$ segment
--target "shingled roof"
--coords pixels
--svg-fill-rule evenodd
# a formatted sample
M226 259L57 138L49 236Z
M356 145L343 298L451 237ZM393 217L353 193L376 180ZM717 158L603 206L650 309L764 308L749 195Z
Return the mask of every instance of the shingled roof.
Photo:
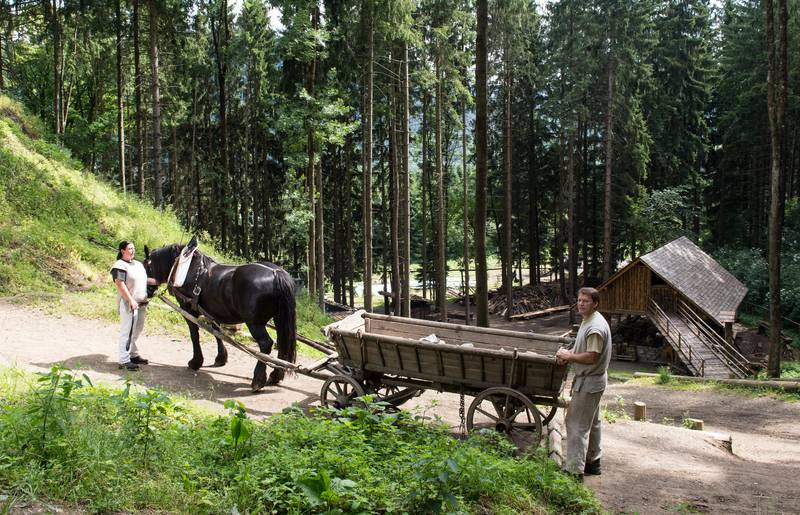
M666 282L697 305L701 309L721 323L733 321L737 309L747 292L747 288L717 262L686 237L681 237L639 258L649 267L649 268Z

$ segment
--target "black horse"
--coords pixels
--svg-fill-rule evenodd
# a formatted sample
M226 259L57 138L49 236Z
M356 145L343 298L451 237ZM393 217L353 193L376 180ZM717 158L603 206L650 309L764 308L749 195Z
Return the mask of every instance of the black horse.
M296 318L293 279L285 270L271 263L253 263L236 266L219 264L198 250L194 254L183 286L170 288L183 309L195 316L199 316L198 305L218 324L238 324L244 322L263 353L270 354L273 342L266 329L267 322L274 318L277 331L278 357L286 361L294 362L296 358ZM182 245L173 244L151 251L145 247L145 266L148 276L156 279L159 284L168 282L174 264L183 249ZM283 378L286 370L275 368L267 380L265 363L257 362L250 389L255 392L267 385L278 384ZM198 370L203 364L203 356L199 341L199 331L197 325L187 320L193 345L193 357L188 363L189 369ZM218 352L214 365L221 366L227 362L227 351L218 337Z

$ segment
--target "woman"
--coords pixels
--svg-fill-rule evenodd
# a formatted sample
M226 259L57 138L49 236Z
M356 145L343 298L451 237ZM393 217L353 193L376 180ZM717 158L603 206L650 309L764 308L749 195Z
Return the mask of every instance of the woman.
M140 366L149 362L139 355L136 342L143 328L145 319L148 300L147 295L147 284L156 284L155 279L149 279L142 263L134 260L135 250L135 245L131 242L123 240L118 246L117 261L112 265L111 274L118 292L117 303L121 321L118 344L119 354L119 368L131 371L139 370Z

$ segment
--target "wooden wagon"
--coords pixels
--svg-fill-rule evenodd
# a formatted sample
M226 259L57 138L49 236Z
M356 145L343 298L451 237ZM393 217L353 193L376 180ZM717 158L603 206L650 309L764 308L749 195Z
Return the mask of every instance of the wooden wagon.
M164 296L159 295L165 303L202 329L272 367L286 369L324 381L319 395L322 406L342 408L353 404L357 398L370 394L377 400L397 407L427 389L461 394L462 403L460 413L468 430L490 428L507 434L515 443L525 446L538 446L543 427L566 402L561 398L568 367L557 364L554 356L559 347L572 342L570 338L371 314L360 311L323 329L336 348L298 336L300 340L326 354L322 359L307 365L291 363L257 351L237 341L225 330L203 313L208 322L194 317ZM466 415L463 409L463 396L474 396Z
M550 421L558 408L567 405L561 397L568 367L557 364L554 355L560 346L571 343L571 339L562 337L404 318L361 312L327 328L328 337L335 343L339 364L348 372L327 378L320 394L322 404L338 407L347 406L356 398L370 392L377 392L379 397L403 401L419 390L429 389L474 397L466 413L467 430L489 427L507 434L517 441L516 433L523 433L527 445L538 445L543 425Z

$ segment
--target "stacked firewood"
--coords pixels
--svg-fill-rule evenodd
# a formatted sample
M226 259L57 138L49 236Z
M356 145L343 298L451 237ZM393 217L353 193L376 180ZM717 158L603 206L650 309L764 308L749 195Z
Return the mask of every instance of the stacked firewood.
M513 315L531 312L549 308L556 305L558 290L551 285L547 284L541 284L539 285L527 285L514 288L513 297L513 309L511 314ZM507 300L505 295L502 290L498 290L489 297L488 308L490 313L504 316L507 306Z

